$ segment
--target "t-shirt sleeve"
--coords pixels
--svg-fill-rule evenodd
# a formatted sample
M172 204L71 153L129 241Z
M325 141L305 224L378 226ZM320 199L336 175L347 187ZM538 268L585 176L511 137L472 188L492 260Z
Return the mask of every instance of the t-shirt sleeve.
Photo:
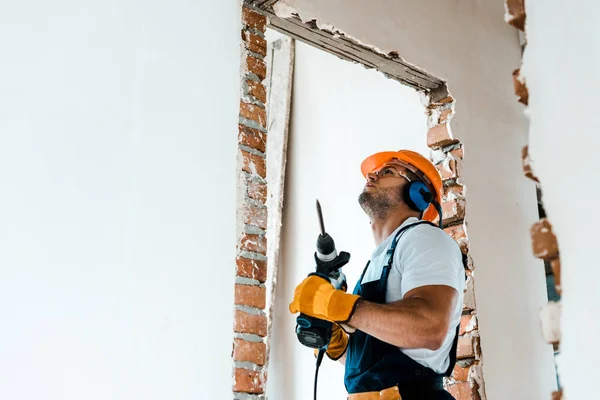
M443 231L428 225L420 225L406 232L401 239L402 243L399 243L395 256L394 268L398 268L401 276L401 293L403 298L410 290L423 286L432 285L444 285L452 287L460 293L464 290L465 281L464 268L462 261L462 254L456 242Z

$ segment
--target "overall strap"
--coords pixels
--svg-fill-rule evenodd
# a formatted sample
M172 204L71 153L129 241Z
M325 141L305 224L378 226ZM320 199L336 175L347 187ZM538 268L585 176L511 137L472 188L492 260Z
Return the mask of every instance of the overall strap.
M428 221L419 221L419 222L406 226L399 230L396 234L392 241L392 243L386 254L389 256L387 264L383 267L382 276L386 281L390 271L393 264L393 259L396 248L402 234L414 227L419 225L426 224L436 227L438 227L432 223Z
M369 260L366 265L358 281L358 284L361 284L364 276L370 264L370 260Z
M447 370L445 371L444 376L449 377L451 376L455 365L457 360L457 349L459 333L460 324L456 327L456 332L449 355L450 359L449 366Z

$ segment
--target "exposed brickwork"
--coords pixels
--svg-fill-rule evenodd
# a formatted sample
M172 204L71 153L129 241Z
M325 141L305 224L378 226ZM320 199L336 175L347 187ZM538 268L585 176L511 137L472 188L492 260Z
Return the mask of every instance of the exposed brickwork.
M235 299L234 301L236 305L243 305L257 308L264 309L266 305L266 288L254 285L249 285L235 284Z
M456 381L467 382L470 370L470 366L463 367L458 363L457 362L452 373L452 376Z
M267 221L268 215L266 206L262 205L257 205L253 203L248 203L243 205L244 219L245 224L255 226L263 230L267 228Z
M266 344L263 342L250 342L245 340L239 339L234 339L234 350L233 357L235 361L242 361L251 362L261 366L265 365L266 357Z
M434 148L439 148L445 146L450 145L457 142L453 137L448 124L443 124L441 125L435 126L429 129L427 136L427 143L429 147Z
M254 81L249 80L245 83L248 85L248 93L255 98L255 99L264 104L266 104L266 91L265 86L261 84Z
M531 228L531 232L533 252L534 256L546 260L552 260L559 256L557 238L553 233L551 224L544 218L534 224Z
M552 400L561 400L562 398L562 391L556 391L552 393Z
M265 205L267 198L267 183L257 178L257 176L253 177L248 176L250 177L246 177L246 195L251 199L256 200Z
M524 0L506 0L505 6L506 10L505 18L507 23L520 30L524 31L526 16L525 9Z
M241 149L241 153L243 160L243 165L242 170L250 174L257 175L263 178L266 178L266 158L263 156L251 153Z
M245 28L251 28L263 33L266 31L267 22L267 18L263 15L258 13L257 12L246 7L244 7L242 11L242 23Z
M239 132L238 139L239 144L255 149L263 153L267 152L266 151L266 133L259 130L248 127L244 125L240 124L238 128L239 128Z
M266 255L267 247L266 237L264 235L250 234L244 233L240 241L239 248L242 250L261 254Z
M467 202L466 190L461 178L464 149L458 138L454 136L450 126L454 113L454 100L450 95L441 100L428 104L429 126L427 137L428 146L432 149L431 158L442 178L444 185L444 191L441 205L444 229L458 244L466 261L466 268L465 272L468 277L465 291L463 309L459 332L459 342L457 352L457 361L451 377L446 380L446 389L458 399L485 399L485 392L481 370L481 355L474 288L475 277L472 259L469 254L469 244L465 217Z
M240 333L246 333L255 334L262 337L266 336L267 332L267 317L263 314L253 314L238 310L235 311L234 331Z
M234 372L234 382L233 391L246 393L259 394L264 392L264 380L261 372L240 368L236 368Z
M539 183L539 182L538 178L534 175L533 170L531 165L531 161L529 157L528 150L528 146L524 146L522 150L522 162L523 172L525 176L531 179L537 183Z
M261 126L266 129L266 109L262 107L253 104L242 102L240 102L240 116L246 119L257 122Z
M234 369L233 374L233 392L238 394L234 397L263 394L266 386L266 376L265 365L267 357L267 347L265 339L267 335L268 325L266 314L266 289L264 283L267 277L267 244L266 237L267 219L266 146L268 134L267 129L266 91L262 81L266 76L266 65L264 59L267 53L267 45L264 34L266 30L267 18L248 8L243 7L241 36L243 53L241 59L243 72L240 99L240 116L238 128L238 184L242 185L242 189L238 193L238 219L244 222L242 232L238 232L236 274L241 283L236 283L235 288L234 332L242 336L234 339L233 348ZM247 341L245 335L251 335Z
M457 400L474 400L480 398L477 393L475 389L471 385L469 382L459 382L448 387L448 390L453 397Z
M457 355L457 359L462 359L471 358L475 357L475 342L473 337L466 337L464 336L459 338L458 343Z
M523 79L520 75L520 69L516 69L513 73L513 81L514 89L515 93L518 98L518 101L525 105L528 105L528 90L525 83Z
M254 279L260 282L265 282L267 274L267 265L266 261L262 260L256 260L243 257L238 257L236 264L236 271L238 276Z
M268 73L265 61L266 47L264 36L267 21L265 17L244 7L242 18L243 24L241 32L242 44L242 91L240 95L240 123L238 132L239 150L238 182L244 186L238 204L238 219L245 224L243 232L239 232L238 255L236 262L236 273L240 280L235 287L235 317L234 332L253 335L253 340L235 339L233 348L234 370L233 392L262 396L266 387L266 374L263 368L266 362L268 345L265 338L268 332L268 323L265 310L266 302L266 290L264 286L267 274L265 231L267 227L266 143L268 139L267 122L266 90L262 82ZM454 112L454 99L449 95L428 105L429 115L429 129L426 142L436 154L433 158L444 182L443 211L443 223L447 231L458 243L468 262L466 272L468 277L463 308L465 315L461 318L459 356L460 360L455 367L453 375L447 381L447 388L458 399L485 399L481 369L481 356L474 289L474 268L469 253L467 229L464 221L466 208L466 190L461 181L463 148L451 130L450 126Z
M521 156L524 175L536 183L538 195L538 208L540 216L540 220L533 224L530 230L533 256L543 259L547 274L551 273L554 278L556 292L560 297L561 289L559 247L556 237L553 233L551 224L545 217L545 213L541 199L542 192L539 179L535 176L532 166L532 161L529 156L528 145L523 147ZM552 301L542 308L541 317L542 334L546 340L554 345L555 351L559 349L560 341L560 302ZM525 0L505 0L505 19L507 23L524 32L526 19ZM529 97L528 89L525 80L520 76L520 68L513 71L513 80L514 90L519 102L527 106ZM552 400L562 399L562 390L552 393ZM551 289L548 293L550 298Z
M265 79L267 71L266 64L264 60L255 57L249 54L246 59L246 63L248 71L256 75L261 81Z
M471 332L474 330L478 329L477 322L477 318L475 315L469 314L464 314L461 318L460 329L459 334L461 335L465 335L463 334Z

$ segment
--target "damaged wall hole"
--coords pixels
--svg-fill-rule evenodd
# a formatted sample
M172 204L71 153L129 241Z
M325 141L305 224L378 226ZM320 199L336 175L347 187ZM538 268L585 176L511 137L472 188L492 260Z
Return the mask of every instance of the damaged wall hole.
M263 82L266 76L265 53L258 47L267 45L262 39L267 25L283 34L335 55L342 59L376 69L387 77L409 86L421 93L428 121L427 144L431 151L430 157L443 179L442 219L444 230L456 240L459 245L465 261L467 279L457 356L458 360L451 377L444 380L447 390L458 399L485 399L485 388L482 370L483 361L480 341L474 288L475 282L475 266L470 254L465 216L466 204L466 188L462 180L462 164L465 148L452 132L450 123L455 112L455 101L450 94L444 81L427 73L404 61L396 50L385 54L358 42L333 27L320 27L316 19L303 22L298 15L291 14L284 18L275 14L273 7L278 2L271 0L246 0L243 12L244 26L242 36L245 51L242 55L242 100L240 106L240 163L238 203L241 236L238 254L238 285L236 289L236 317L234 349L234 396L241 398L247 396L266 396L266 366L268 362L269 334L271 314L264 301L267 292L275 288L266 287L266 253L262 252L267 234L266 219L271 210L266 208L265 151L264 146L269 140L265 112L270 106L260 94L266 91ZM250 184L261 189L250 190ZM256 192L264 193L256 199ZM255 350L259 355L250 355ZM251 289L242 286L256 286Z
M552 226L547 217L543 204L541 183L535 175L532 166L532 162L527 144L522 150L522 161L523 175L535 182L536 190L539 220L533 224L530 230L533 256L543 261L544 265L548 303L540 312L540 322L542 334L546 342L553 346L555 357L559 354L560 348L561 287L560 280L561 267L558 241L552 230ZM525 28L526 24L526 12L524 0L505 0L505 19L507 23L518 29L523 45L523 51L526 46ZM529 94L526 82L521 73L521 68L512 71L514 91L518 101L527 107L529 100ZM558 391L552 392L552 400L558 400L562 398L562 391L558 374L556 374Z

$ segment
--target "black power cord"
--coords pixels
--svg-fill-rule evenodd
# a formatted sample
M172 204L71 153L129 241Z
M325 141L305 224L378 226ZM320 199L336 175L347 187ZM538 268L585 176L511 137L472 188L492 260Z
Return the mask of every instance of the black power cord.
M443 228L442 213L442 209L440 203L437 202L434 197L431 193L423 189L421 189L419 193L422 195L424 200L429 203L433 205L436 209L439 215L439 226L442 230Z
M442 214L442 210L441 206L437 201L433 200L432 203L437 210L439 215L439 226L442 230L443 228L443 223L442 219L443 215Z
M319 349L316 362L315 378L314 385L314 400L317 400L317 388L318 374L320 366L326 351L325 349Z

